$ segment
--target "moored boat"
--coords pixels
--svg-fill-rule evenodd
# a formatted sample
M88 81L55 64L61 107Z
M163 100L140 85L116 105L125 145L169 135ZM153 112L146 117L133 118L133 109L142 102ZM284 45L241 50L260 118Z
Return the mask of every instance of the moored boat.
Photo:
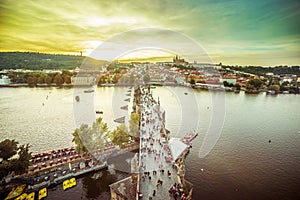
M95 91L94 89L87 89L89 90L84 90L84 93L91 93Z

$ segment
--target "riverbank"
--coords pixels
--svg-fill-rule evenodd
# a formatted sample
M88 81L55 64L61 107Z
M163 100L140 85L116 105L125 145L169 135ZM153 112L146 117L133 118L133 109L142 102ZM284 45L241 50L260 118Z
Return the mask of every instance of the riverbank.
M299 93L298 93L294 91L275 91L266 89L254 90L247 90L246 88L242 88L239 90L234 89L226 87L224 87L221 85L202 84L201 86L180 85L174 84L168 84L164 85L160 84L162 85L152 85L154 86L150 88L155 90L156 86L158 87L177 87L192 88L196 90L210 91L219 92L227 92L239 94L241 91L246 93L244 94L254 94L265 93L269 95L288 94L300 94L300 90ZM27 84L11 84L7 85L0 85L0 88L20 88L24 87L35 88L82 88L88 88L93 87L90 85L83 85L65 84L59 85L53 84L49 85L45 84L37 84L36 86L32 86ZM132 84L99 84L101 85L97 85L97 87L125 87L132 86Z

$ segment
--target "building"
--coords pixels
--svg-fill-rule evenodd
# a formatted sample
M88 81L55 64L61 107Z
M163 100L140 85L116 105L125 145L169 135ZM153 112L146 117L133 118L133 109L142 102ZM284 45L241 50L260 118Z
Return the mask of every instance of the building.
M227 83L235 85L237 82L237 77L233 75L225 75L223 76L222 77L222 83L226 81Z
M184 66L188 64L188 62L187 62L183 59L182 59L178 56L177 55L173 58L173 62L176 66L183 65Z
M135 177L134 175L109 185L111 193L111 200L132 200L136 199L137 181L137 177Z
M94 85L96 80L95 77L91 76L78 75L76 76L72 76L71 79L71 83L74 85L80 85L89 86Z
M10 81L9 77L5 75L2 75L1 79L0 80L0 85L10 85L11 82Z

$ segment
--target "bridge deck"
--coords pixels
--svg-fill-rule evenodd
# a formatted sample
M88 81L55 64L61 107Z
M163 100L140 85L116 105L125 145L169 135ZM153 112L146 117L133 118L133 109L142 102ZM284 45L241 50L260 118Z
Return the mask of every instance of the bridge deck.
M160 116L160 108L148 94L144 94L142 97L144 101L143 100L142 110L143 116L142 114L140 133L141 143L139 163L140 170L139 191L143 195L143 199L174 199L173 196L169 192L170 187L176 183L178 183L179 177L178 177L176 168L173 165L173 161L172 156L163 131L164 127L163 121Z

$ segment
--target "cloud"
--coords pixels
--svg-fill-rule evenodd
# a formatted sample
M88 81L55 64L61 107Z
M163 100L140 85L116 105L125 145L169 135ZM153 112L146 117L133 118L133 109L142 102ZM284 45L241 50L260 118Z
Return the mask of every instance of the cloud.
M0 45L1 51L40 51L61 53L66 52L91 51L91 47L87 47L88 41L103 42L116 35L133 29L149 27L170 29L186 35L202 45L207 51L221 59L225 57L229 62L231 56L224 56L232 53L241 54L265 52L269 57L276 56L275 52L280 52L287 55L285 62L299 64L299 59L292 57L289 61L288 54L299 53L300 15L298 11L300 7L299 1L291 0L241 1L231 0L227 1L215 0L189 1L173 1L169 0L163 1L155 0L150 2L133 0L125 1L118 0L102 1L93 0L83 1L74 1L66 0L57 2L48 0L38 1L25 0L19 1L3 0L0 4ZM164 42L168 43L168 36L165 36ZM249 62L246 58L245 63Z

